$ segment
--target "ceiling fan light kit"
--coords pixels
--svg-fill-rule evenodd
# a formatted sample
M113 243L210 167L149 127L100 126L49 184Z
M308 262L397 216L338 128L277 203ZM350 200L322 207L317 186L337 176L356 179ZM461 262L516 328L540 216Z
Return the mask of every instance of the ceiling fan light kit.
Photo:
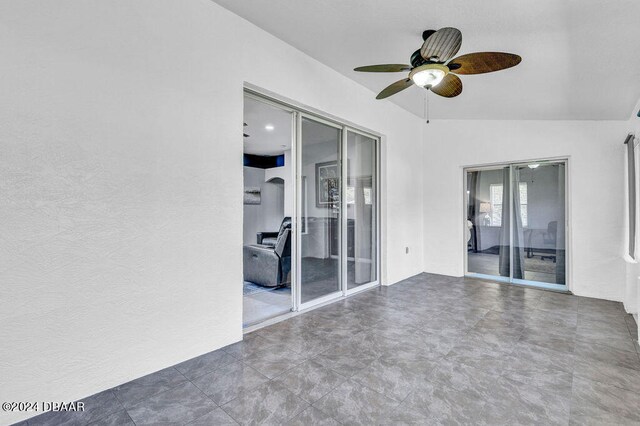
M414 85L430 90L440 96L451 98L459 95L462 91L462 82L457 75L476 74L488 73L513 67L521 63L521 57L515 54L499 52L482 52L467 54L454 58L461 46L462 40L462 34L457 28L446 27L437 31L431 30L424 31L422 35L424 41L422 47L411 55L410 61L411 65L399 64L388 64L357 67L353 71L364 72L409 72L408 78L403 79L393 83L384 89L377 95L375 99L384 99Z
M433 63L423 65L413 68L409 74L409 77L417 86L425 88L430 88L438 85L449 72L449 68L443 65Z

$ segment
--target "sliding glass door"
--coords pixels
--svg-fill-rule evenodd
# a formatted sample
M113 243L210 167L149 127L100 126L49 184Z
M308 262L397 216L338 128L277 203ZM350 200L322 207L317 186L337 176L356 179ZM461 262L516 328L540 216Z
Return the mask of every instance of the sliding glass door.
M347 134L346 191L346 232L347 289L351 290L366 284L377 281L377 201L376 172L377 168L376 157L376 140L368 136L348 130Z
M468 275L486 277L521 284L527 284L556 289L566 289L566 161L539 161L465 170L466 191L465 220L466 241L466 270Z
M541 162L521 165L514 165L512 174L513 184L520 188L519 196L514 196L514 208L517 215L523 219L514 223L514 251L517 255L517 260L514 264L514 278L516 282L527 281L566 285L565 241L566 205L565 182L565 162Z
M491 168L467 172L467 268L468 272L484 275L510 277L510 264L509 199L509 167Z
M299 119L298 167L300 172L297 213L300 220L296 228L298 237L297 242L299 285L299 308L304 308L378 284L378 194L377 183L378 140L351 128L300 112Z
M275 121L279 116L272 114L263 114L263 122L249 114L245 114L244 130L255 129L244 135L245 145L253 147L252 155L258 160L265 160L265 154L283 153L282 169L267 170L263 180L270 183L285 167L291 186L285 181L283 192L285 207L272 229L258 230L248 234L246 245L255 245L252 238L277 240L271 258L277 260L277 277L285 277L291 284L292 311L301 310L380 285L380 205L379 188L380 140L374 135L326 116L264 96L245 88L247 97L261 102L288 112L290 121ZM244 259L257 280L268 272L260 263L258 254ZM251 187L250 198L245 193L245 203L253 207L261 204L260 189ZM261 216L249 215L245 209L245 226L256 226ZM293 140L290 147L275 136L288 131ZM278 283L272 287L280 291L283 286ZM291 255L283 257L280 252L288 252L290 248ZM263 288L258 284L254 290L263 292ZM264 234L274 234L272 238L262 238ZM291 235L290 241L280 236Z
M302 218L299 252L301 304L332 295L341 296L341 248L342 198L341 192L342 184L341 161L342 129L330 123L323 122L302 116L301 121L300 155L301 161L300 167L302 180L305 186L301 194Z

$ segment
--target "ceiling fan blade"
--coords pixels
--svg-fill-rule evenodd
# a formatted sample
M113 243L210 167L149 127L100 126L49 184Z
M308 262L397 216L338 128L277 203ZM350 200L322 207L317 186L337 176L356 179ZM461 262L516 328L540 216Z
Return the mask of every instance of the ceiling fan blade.
M447 65L451 71L457 74L476 74L487 73L509 68L518 65L521 61L521 56L509 53L495 52L479 52L477 53L472 53L460 56L451 60Z
M354 69L354 71L363 72L395 72L410 71L412 67L410 65L400 64L381 64L379 65L374 65L358 67Z
M439 84L431 88L431 91L436 94L445 97L451 98L457 96L462 93L463 87L462 82L459 77L454 74L448 73Z
M408 79L403 79L396 82L390 85L381 91L376 97L376 99L383 99L395 94L413 85L413 80L406 78Z
M458 29L450 27L445 27L435 32L426 39L423 44L420 52L422 57L426 60L431 60L437 62L445 62L452 58L459 50L462 42L462 34Z

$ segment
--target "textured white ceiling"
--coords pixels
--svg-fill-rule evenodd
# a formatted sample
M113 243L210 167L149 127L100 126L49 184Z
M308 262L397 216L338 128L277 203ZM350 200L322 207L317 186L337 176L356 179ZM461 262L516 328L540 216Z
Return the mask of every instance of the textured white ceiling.
M521 0L486 0L480 1L458 0L326 0L215 0L219 4L377 93L387 85L403 77L403 73L369 74L352 72L355 66L383 63L408 63L410 54L421 46L421 31L451 26L459 28L464 36L460 54L478 51L502 51L520 54L524 59L518 67L490 74L462 76L464 91L458 98L446 99L430 94L431 118L470 119L585 119L593 120L628 119L640 95L640 0ZM422 117L424 108L424 90L412 87L384 102L393 102Z

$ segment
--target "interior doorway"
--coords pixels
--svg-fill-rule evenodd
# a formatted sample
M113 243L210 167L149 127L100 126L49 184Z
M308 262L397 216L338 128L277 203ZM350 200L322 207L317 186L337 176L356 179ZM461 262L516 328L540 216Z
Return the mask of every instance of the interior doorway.
M380 285L380 199L379 195L380 137L333 119L276 101L247 90L244 101L244 233L243 262L244 328L249 327L289 312L302 310L370 288Z
M567 190L567 160L562 160L548 161L535 161L465 169L465 239L466 275L489 278L519 284L530 285L557 290L567 291Z
M251 96L244 96L244 143L243 174L244 180L243 235L243 326L247 327L292 311L292 290L291 253L292 239L291 218L294 208L293 192L294 182L292 151L293 129L293 112Z

